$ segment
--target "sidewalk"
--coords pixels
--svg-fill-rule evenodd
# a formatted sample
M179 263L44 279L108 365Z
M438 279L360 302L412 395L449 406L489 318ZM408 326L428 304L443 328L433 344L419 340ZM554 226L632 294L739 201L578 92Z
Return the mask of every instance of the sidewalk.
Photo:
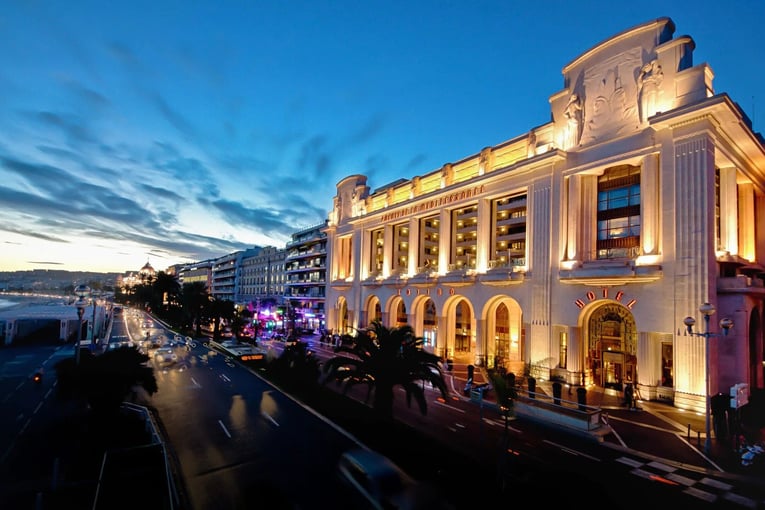
M655 401L638 401L636 408L631 409L624 404L623 392L594 386L587 388L587 405L597 407L604 411L603 416L612 431L603 437L604 446L632 451L652 459L674 464L684 468L710 472L720 476L742 477L756 483L765 480L765 469L761 466L742 466L740 453L734 448L733 439L711 437L709 454L705 453L706 419L704 415L679 409L669 404ZM467 382L467 364L454 364L453 370L444 372L453 393L464 399L470 400L463 391ZM536 393L553 396L552 381L537 381ZM488 382L488 376L481 367L475 367L473 384ZM484 405L496 405L496 392L490 391L483 395ZM577 401L576 393L570 394L564 384L562 400Z

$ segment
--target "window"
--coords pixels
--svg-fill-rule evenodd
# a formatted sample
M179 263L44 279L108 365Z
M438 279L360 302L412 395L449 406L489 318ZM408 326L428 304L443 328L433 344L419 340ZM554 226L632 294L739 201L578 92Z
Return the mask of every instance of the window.
M640 171L639 167L625 165L609 169L598 179L597 245L597 259L635 258L639 253L640 239Z
M394 226L394 258L392 262L392 268L395 273L399 273L406 272L408 268L409 233L408 222Z
M561 332L559 340L559 366L562 370L567 368L567 332Z
M673 387L673 347L671 343L662 343L661 350L662 348L662 371L661 386L669 387Z
M490 263L490 267L526 266L525 256L526 244L526 194L520 194L503 197L492 202L492 238L491 243L494 249Z
M477 242L477 230L478 213L477 205L474 205L452 211L452 233L451 269L461 270L462 269L474 269L476 264Z
M379 274L382 272L384 256L384 229L378 229L371 232L371 251L370 274L375 275Z
M433 271L437 270L438 266L439 227L440 223L437 216L420 219L420 229L419 255L418 268L424 270Z

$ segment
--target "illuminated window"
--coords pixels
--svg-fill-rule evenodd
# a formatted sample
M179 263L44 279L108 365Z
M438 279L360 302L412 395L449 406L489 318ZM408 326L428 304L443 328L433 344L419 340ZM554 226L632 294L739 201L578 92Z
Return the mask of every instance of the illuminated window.
M633 258L639 255L640 237L640 167L625 165L609 169L598 179L597 246L597 259Z

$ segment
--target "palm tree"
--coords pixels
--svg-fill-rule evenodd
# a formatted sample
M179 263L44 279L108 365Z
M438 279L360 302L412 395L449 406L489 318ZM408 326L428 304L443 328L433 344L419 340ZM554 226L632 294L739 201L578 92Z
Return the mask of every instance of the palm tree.
M201 325L205 308L210 299L205 283L201 281L195 281L188 283L184 283L182 290L182 305L186 313L192 320L196 327L195 336L198 337L202 336Z
M181 289L180 285L174 276L163 271L157 273L156 278L152 284L156 298L161 307L166 310L173 306L177 305Z
M393 419L394 387L401 385L406 393L407 405L411 406L412 398L416 401L422 414L427 414L427 404L424 392L424 383L429 383L440 391L442 397L447 399L448 391L439 365L440 357L422 349L424 339L416 336L412 327L408 325L391 328L384 327L380 321L375 321L365 330L361 330L350 343L341 345L335 348L335 353L347 353L347 355L338 355L326 361L323 366L324 382L334 380L343 385L344 394L353 386L361 384L367 386L367 403L371 394L374 394L372 407L383 420Z

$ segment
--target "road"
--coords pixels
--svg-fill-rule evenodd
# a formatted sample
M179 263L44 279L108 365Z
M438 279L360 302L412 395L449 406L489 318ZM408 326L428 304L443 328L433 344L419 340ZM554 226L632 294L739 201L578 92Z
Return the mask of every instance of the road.
M730 501L704 502L688 494L688 488L641 458L560 431L522 420L504 421L495 409L457 398L443 401L430 389L426 417L404 403L403 394L397 395L396 429L383 431L369 414L332 417L337 426L278 391L254 371L199 343L189 351L179 347L177 361L169 365L155 365L159 389L149 402L157 409L178 464L189 510L259 507L278 508L359 508L352 495L336 476L336 462L342 452L361 442L389 456L415 478L432 483L460 509L502 501L514 504L521 493L546 506L581 502L628 509L657 504L715 508L747 508ZM54 379L46 375L41 386L33 385L29 376L42 365L49 375L56 360L74 354L71 348L36 346L0 350L1 446L4 457L1 492L6 495L25 494L25 498L5 498L2 508L20 508L12 504L24 501L24 508L33 508L28 494L56 484L56 457L68 455L79 446L68 441L74 425L62 419L69 412L53 399ZM40 441L46 421L61 425L57 434ZM333 356L332 350L313 345L319 356ZM116 326L112 334L127 335ZM126 322L140 329L139 320Z

